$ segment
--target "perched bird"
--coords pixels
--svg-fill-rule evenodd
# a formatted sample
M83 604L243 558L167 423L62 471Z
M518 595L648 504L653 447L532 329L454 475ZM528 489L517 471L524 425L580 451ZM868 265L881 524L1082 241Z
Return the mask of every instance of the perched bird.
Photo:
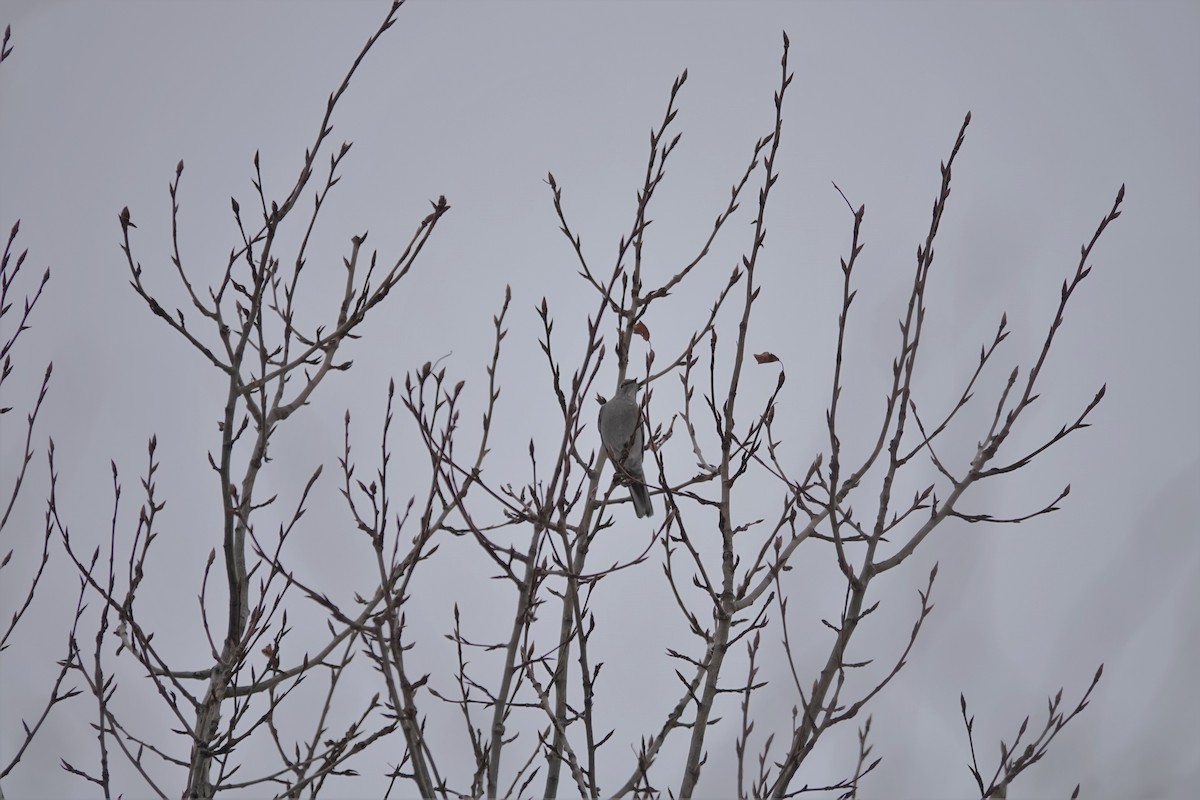
M627 379L621 385L615 397L603 404L599 412L598 425L602 443L617 469L618 473L624 473L629 479L629 486L634 509L638 518L653 516L653 510L643 471L644 434L640 407L637 400L638 381L634 379Z

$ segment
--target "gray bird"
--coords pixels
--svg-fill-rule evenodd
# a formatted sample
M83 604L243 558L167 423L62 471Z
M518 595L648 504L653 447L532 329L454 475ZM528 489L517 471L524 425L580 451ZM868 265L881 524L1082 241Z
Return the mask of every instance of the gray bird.
M644 435L641 412L637 399L638 382L634 379L627 379L621 385L615 397L603 404L599 411L598 426L602 442L619 473L624 472L629 478L629 486L634 509L638 518L653 516L654 511L646 485L643 469Z

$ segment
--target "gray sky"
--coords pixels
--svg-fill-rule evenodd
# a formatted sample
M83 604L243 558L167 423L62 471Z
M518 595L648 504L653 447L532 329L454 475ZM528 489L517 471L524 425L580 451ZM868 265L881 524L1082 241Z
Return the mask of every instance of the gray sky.
M688 68L678 123L684 134L659 201L647 260L659 281L691 258L771 118L783 29L791 35L793 72L759 321L750 347L777 352L788 366L787 456L798 473L823 444L830 344L851 217L830 182L867 209L848 407L868 421L877 415L905 287L946 157L966 110L974 113L936 252L924 384L931 405L956 393L1003 310L1014 329L989 391L1014 364L1028 369L1080 249L1126 183L1125 211L1100 242L1057 344L1024 441L1033 442L1073 419L1103 382L1109 392L1086 429L1020 474L971 495L969 509L1024 514L1072 483L1062 511L1016 527L944 526L880 586L881 611L861 653L889 664L903 646L929 566L941 563L934 610L907 668L873 704L875 753L884 757L867 796L967 796L972 786L957 694L966 692L987 765L1028 713L1034 727L1058 687L1072 704L1102 661L1106 674L1090 704L1012 795L1066 797L1078 781L1088 797L1186 797L1200 779L1195 665L1200 657L1200 468L1197 220L1200 214L1200 8L1196 3L411 3L363 64L334 121L334 140L355 142L313 252L312 308L337 287L349 236L367 231L383 257L396 252L440 193L453 205L412 275L350 348L354 370L332 378L279 444L267 483L291 509L300 482L320 463L327 472L293 553L297 569L348 594L369 580L369 563L345 556L346 516L335 487L343 411L354 414L357 453L372 470L386 382L437 357L479 397L504 286L514 289L493 468L498 481L527 481L527 442L551 447L558 432L536 426L555 414L533 308L548 297L564 355L582 341L584 316L595 306L554 216L545 173L554 172L589 255L607 267L632 217L650 128L660 120L673 77ZM152 317L128 287L116 213L129 206L147 282L168 302L183 301L170 267L168 181L183 158L181 247L197 285L216 279L236 238L228 197L252 207L251 158L260 149L269 193L289 188L330 92L385 12L385 3L2 3L0 22L12 24L15 52L0 68L0 229L19 218L31 272L50 265L53 280L17 353L17 375L3 403L23 409L48 359L55 373L38 431L39 454L3 550L17 548L16 569L27 569L44 509L46 435L57 443L62 511L85 553L106 540L111 510L110 459L122 470L124 537L131 535L148 437L159 435L159 494L169 502L145 592L162 638L200 666L196 599L204 558L216 539L213 478L205 463L224 395L218 375ZM654 562L605 582L595 602L607 659L610 786L628 771L629 745L656 726L676 694L664 646L691 647ZM32 623L0 659L0 763L10 758L16 719L33 713L62 648L76 584L58 548ZM504 619L507 596L467 546L452 543L425 583L416 655L432 671L445 670L451 603L458 598L480 639ZM89 787L58 769L58 759L95 763L90 702L57 713L4 790L9 797L88 796ZM678 295L649 325L661 359L685 341L748 239L744 215L714 253L710 280ZM796 570L790 614L812 618L841 599L812 564ZM852 726L820 747L804 777L814 783L845 773L855 757ZM783 727L793 698L774 641L769 686L759 700L764 726ZM127 664L119 696L145 711L141 732L166 737L170 724ZM704 790L727 795L733 726L712 734ZM0 464L7 487L19 449L17 413L5 416ZM650 534L626 523L629 538L605 541L599 561L629 558ZM433 737L465 754L457 721L438 708ZM665 381L652 411L663 420L679 410L677 383ZM15 601L6 569L0 604L5 619ZM144 791L125 769L118 772L129 797ZM775 371L751 377L750 389L774 386ZM377 794L376 777L345 791ZM670 456L689 469L684 440ZM661 785L679 785L669 766Z

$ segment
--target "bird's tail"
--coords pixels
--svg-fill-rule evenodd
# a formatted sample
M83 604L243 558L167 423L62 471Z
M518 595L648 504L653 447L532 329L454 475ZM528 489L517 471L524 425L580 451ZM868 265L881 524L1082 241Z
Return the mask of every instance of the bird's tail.
M642 482L631 481L630 486L631 497L636 516L639 518L653 516L654 510L647 487Z

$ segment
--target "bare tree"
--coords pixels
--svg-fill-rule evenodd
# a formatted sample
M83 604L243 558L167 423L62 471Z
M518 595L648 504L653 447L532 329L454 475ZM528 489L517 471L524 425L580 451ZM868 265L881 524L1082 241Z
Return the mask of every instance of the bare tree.
M50 280L49 267L34 281L32 288L21 289L29 272L21 274L28 255L27 248L17 252L16 245L21 223L18 219L12 226L0 262L0 324L5 326L0 334L0 430L22 443L17 464L5 466L4 489L6 495L0 520L0 571L7 586L21 586L23 590L13 594L14 607L0 636L0 654L5 654L18 640L17 633L19 626L32 635L34 626L26 623L33 617L29 613L45 577L54 535L48 512L40 536L26 538L39 547L30 562L14 561L16 530L11 523L13 511L25 486L29 468L35 456L34 433L52 377L53 363L47 363L40 382L30 396L23 396L17 402L26 410L22 435L10 427L10 416L18 407L10 405L13 380L17 369L14 359L18 342L31 327L33 314ZM63 687L69 670L68 659L63 659L52 682L45 702L35 720L21 720L20 734L6 729L16 721L5 719L3 735L16 744L9 759L0 759L0 800L4 798L2 782L15 769L57 705L79 694L78 690ZM12 55L11 27L6 26L0 46L0 64ZM83 595L80 591L74 622L78 625L83 609ZM29 579L17 578L16 573L26 571Z
M1103 388L1057 431L1025 450L1012 444L1038 394L1043 368L1101 233L1120 215L1123 186L1062 285L1058 307L1029 368L1013 367L997 396L983 400L994 410L966 459L944 447L1010 332L1005 314L955 398L924 397L914 376L925 347L926 300L938 233L971 116L968 112L951 146L899 314L889 388L875 416L853 418L841 404L866 207L847 201L849 232L821 453L788 454L777 436L776 421L793 415L781 356L749 350L769 260L765 248L791 75L786 34L771 116L713 221L696 238L693 258L662 278L643 259L654 204L681 139L675 124L687 72L675 79L651 145L630 221L610 262L602 264L576 231L564 187L549 174L550 200L593 310L582 327L583 347L568 356L556 342L550 300L538 309L547 386L556 399L555 450L529 449L526 477L492 455L510 291L493 320L494 342L477 430L466 427L461 412L466 382L427 362L389 386L378 461L365 478L353 450L349 410L336 479L346 505L346 525L372 555L376 573L350 607L296 575L285 548L323 471L315 468L290 512L259 488L275 443L328 375L352 367L345 355L364 321L408 276L450 206L439 196L399 253L367 252L366 233L352 237L344 261L344 292L320 314L300 302L312 232L352 145L331 142L333 113L364 58L396 20L404 0L396 0L332 94L292 186L277 197L267 190L255 155L253 211L230 201L239 234L218 282L198 289L178 243L182 160L171 183L172 269L144 270L135 253L135 223L128 207L118 215L133 292L227 385L218 438L208 459L219 486L223 528L204 569L199 611L211 658L191 667L153 641L142 583L164 503L155 490L156 440L150 439L140 510L131 531L115 506L107 555L83 553L58 511L51 453L50 523L99 608L94 647L86 653L74 637L67 666L95 700L98 764L63 767L113 794L110 759L124 759L143 779L136 792L202 798L233 790L314 796L356 774L356 757L368 748L403 746L388 777L396 791L430 797L695 796L711 754L735 766L740 797L786 797L808 790L853 797L876 765L865 716L852 769L833 784L810 788L800 775L826 731L857 718L903 668L931 611L936 565L926 579L908 641L899 653L858 656L855 635L880 603L868 594L876 577L905 564L943 522L1017 523L1056 511L1070 487L1020 516L999 517L964 505L970 487L1020 470L1087 423ZM621 776L601 773L598 754L615 734L599 724L602 662L621 655L595 652L593 601L617 572L652 569L658 561L693 647L666 651L681 685L668 714L636 744ZM507 589L508 626L481 639L456 608L450 638L458 655L455 675L433 675L416 655L409 621L414 583L451 539L466 540ZM645 480L659 514L648 545L621 563L597 565L589 557L593 543L630 511L628 486L641 478L612 468L596 434L596 395L637 377L647 441ZM739 261L717 285L682 347L661 357L650 347L649 312L676 290L699 283L715 242L740 236L728 222L739 216L750 221ZM819 620L830 633L802 647L823 653L819 669L806 675L789 617L787 572L802 560L833 569L845 592L836 618ZM1027 743L1024 723L989 780L976 760L969 767L981 797L998 797L1086 704L1100 671L1074 711L1065 716L1054 699L1043 734ZM137 733L114 695L115 657L135 661L172 717L175 740ZM755 703L767 679L758 659L765 635L781 643L791 669L769 680L790 682L796 701L790 717ZM375 681L379 693L339 731L329 722L348 676ZM325 686L302 731L278 723L304 680ZM405 470L394 469L392 437L395 411L408 419L424 451L403 453ZM462 719L460 750L435 747L425 727L429 717ZM295 619L322 618L324 642L314 650L290 646ZM188 301L172 309L154 284L172 271ZM757 399L748 388L750 369L775 370L775 388ZM713 754L711 732L722 724L737 731L734 752ZM849 427L875 432L862 453L842 444ZM774 507L748 502L750 485L777 489ZM274 746L275 763L242 755L260 739ZM667 740L684 742L682 762L661 758ZM903 498L901 477L934 476ZM225 585L226 599L209 594L209 580ZM674 466L685 456L695 460L686 475ZM548 645L540 617L556 623ZM299 245L282 253L285 229ZM961 703L973 753L975 730Z

